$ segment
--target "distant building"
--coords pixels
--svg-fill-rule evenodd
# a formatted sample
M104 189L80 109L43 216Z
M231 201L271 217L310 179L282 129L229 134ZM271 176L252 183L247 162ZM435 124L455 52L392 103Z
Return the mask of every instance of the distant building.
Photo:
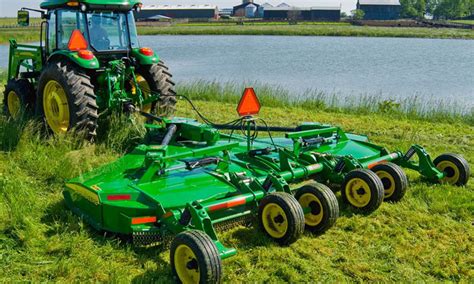
M140 12L135 14L136 19L141 21L152 19L157 16L163 16L177 19L181 18L196 19L201 19L218 18L218 10L217 6L211 5L152 5L150 6L144 6Z
M283 6L281 7L272 7L264 8L263 15L264 20L286 20L291 19L295 20L316 21L340 21L341 6L329 7L289 7Z
M246 9L247 6L252 5L251 7L252 11L254 7L255 9L255 11L260 7L260 5L253 2L253 0L243 0L243 3L239 5L233 7L233 16L238 17L246 17L248 11ZM255 12L254 13L255 16Z
M221 10L220 8L218 12L219 16L231 16L233 12L233 9L231 8L222 8Z
M395 20L400 18L401 6L399 0L358 0L357 9L364 11L364 20Z

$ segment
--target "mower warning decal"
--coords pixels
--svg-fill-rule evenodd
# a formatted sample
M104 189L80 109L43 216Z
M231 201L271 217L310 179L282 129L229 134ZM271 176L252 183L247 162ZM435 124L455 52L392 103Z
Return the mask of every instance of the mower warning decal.
M91 202L97 205L100 204L100 203L98 195L87 188L84 187L76 184L69 183L65 186L75 193L81 196Z

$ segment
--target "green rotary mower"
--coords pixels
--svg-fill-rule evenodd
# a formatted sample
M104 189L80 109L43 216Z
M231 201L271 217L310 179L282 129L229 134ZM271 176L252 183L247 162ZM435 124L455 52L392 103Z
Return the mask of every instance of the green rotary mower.
M235 254L235 249L227 247L219 240L216 230L225 229L230 225L253 220L266 235L282 245L289 245L297 240L305 229L316 234L324 233L334 225L339 215L339 203L333 191L341 190L341 200L356 210L366 213L376 210L384 200L395 202L402 199L407 189L407 178L401 167L416 170L430 181L466 185L470 172L467 162L458 154L443 154L433 161L421 146L414 145L405 153L398 151L393 152L369 142L366 136L347 133L337 127L315 123L305 123L295 127L268 126L262 118L255 117L261 107L252 89L246 89L238 108L240 118L225 124L213 124L198 112L204 123L184 118L164 118L141 112L154 123L146 125L148 131L143 143L118 160L67 182L64 191L65 202L71 210L97 229L130 236L137 245L148 245L172 239L170 249L170 261L175 278L184 283L213 283L221 280L221 261ZM267 137L259 138L258 131L268 133Z
M48 129L56 135L72 130L83 132L87 139L93 139L96 134L97 122L100 116L116 111L122 111L125 105L137 105L144 111L165 115L173 113L176 101L174 86L169 70L155 53L149 48L139 46L133 13L141 9L141 3L137 0L50 0L41 3L41 10L24 8L18 12L18 24L26 26L29 22L29 10L41 13L43 19L39 46L19 44L14 40L10 40L8 79L4 94L4 105L6 114L14 118L24 115L34 115L44 120ZM141 90L151 90L146 93Z

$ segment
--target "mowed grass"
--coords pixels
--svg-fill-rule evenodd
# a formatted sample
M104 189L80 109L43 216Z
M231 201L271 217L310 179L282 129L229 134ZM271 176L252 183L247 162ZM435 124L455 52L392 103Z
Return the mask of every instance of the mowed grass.
M274 24L267 25L263 24L227 25L218 25L214 24L202 25L175 25L164 27L139 27L138 31L140 35L156 35L160 34L177 35L277 35L300 36L352 36L375 37L404 37L427 38L443 38L466 39L474 39L474 31L463 29L441 29L425 28L403 27L378 27L358 26L335 24L312 25L304 24L290 25L286 23L281 23L280 25Z
M56 138L44 137L34 122L13 123L0 116L0 267L0 282L25 281L39 282L52 281L71 282L94 281L170 283L169 251L164 247L137 248L116 238L94 230L65 207L61 193L64 181L117 158L143 135L143 128L124 119L113 118L108 134L101 134L96 145L86 145L71 137ZM219 235L225 245L238 249L238 255L223 261L224 282L350 282L354 281L393 282L430 282L447 281L472 283L474 279L474 179L462 188L425 182L416 172L408 171L410 187L404 199L397 204L384 203L379 210L369 215L354 214L342 205L341 216L334 227L320 237L308 234L289 247L280 247L266 237L256 228L237 227ZM389 113L372 113L360 114L356 112L309 109L296 106L268 106L264 104L260 116L273 125L292 126L304 121L317 121L342 126L345 130L369 135L372 141L392 149L407 149L413 143L424 145L433 156L446 152L461 153L470 163L474 162L474 128L460 119L436 123ZM218 122L228 121L236 117L235 108L237 101L230 102L196 101L196 106L207 116ZM197 117L182 99L178 104L178 116ZM179 93L197 98L198 94L182 88Z

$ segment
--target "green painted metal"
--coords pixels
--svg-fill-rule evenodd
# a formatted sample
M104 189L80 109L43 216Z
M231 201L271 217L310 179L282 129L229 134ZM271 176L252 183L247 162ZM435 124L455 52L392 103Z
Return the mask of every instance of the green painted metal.
M52 62L62 62L66 64L72 64L85 70L94 80L94 90L99 108L99 113L105 114L124 110L124 105L142 106L158 100L160 94L149 94L145 96L140 88L129 87L137 84L135 70L143 66L159 63L159 56L155 53L149 56L142 54L139 47L131 43L127 49L117 54L117 50L103 51L98 52L91 46L88 31L84 28L87 24L85 15L95 9L112 11L116 14L125 15L128 23L128 29L121 29L121 33L125 31L129 33L125 38L136 38L136 29L131 9L142 2L135 0L81 0L77 1L53 0L41 2L41 8L50 10L44 21L52 23L47 25L51 29L55 29L59 15L54 21L54 15L66 11L77 14L77 21L75 29L80 30L88 43L88 49L94 52L93 59L85 59L80 57L77 51L72 51L67 48L67 44L59 44L59 35L49 32L43 33L43 44L38 46L19 44L13 39L10 40L10 46L8 72L8 79L28 78L34 87L38 87L38 81L45 67ZM87 5L87 11L81 11L76 4L68 6L69 2L83 3ZM49 43L50 41L56 43L53 48ZM54 35L54 39L44 38ZM96 18L102 14L95 14ZM44 45L50 45L45 49Z
M48 0L50 1L45 1L40 4L41 9L51 9L61 7L72 7L67 5L68 3L73 2L83 3L87 5L94 6L104 6L106 5L110 7L107 9L116 9L121 6L127 9L132 9L135 5L143 3L142 1L134 0Z
M253 140L247 137L222 133L211 126L183 118L165 119L156 124L147 125L148 131L144 144L137 146L135 150L112 163L69 181L64 190L65 199L68 206L96 228L123 234L151 233L160 236L174 235L186 230L196 229L204 231L215 243L222 259L235 255L235 250L220 243L214 228L220 223L255 214L260 200L273 191L293 192L292 185L310 179L340 184L347 173L356 168L370 168L379 163L392 162L416 170L427 177L440 179L444 176L435 167L422 147L414 145L412 149L419 159L418 163L410 162L411 156L403 155L400 151L390 152L384 148L370 143L366 136L346 133L341 128L313 123L306 123L279 137ZM178 129L168 145L162 145L155 137L162 137L171 124ZM151 216L157 219L150 222L134 226L132 219ZM254 149L269 149L257 155L250 154ZM244 118L242 122L248 126L252 123L252 118ZM213 162L199 164L206 159ZM118 195L125 200L115 200ZM309 208L303 208L304 212L308 212Z

